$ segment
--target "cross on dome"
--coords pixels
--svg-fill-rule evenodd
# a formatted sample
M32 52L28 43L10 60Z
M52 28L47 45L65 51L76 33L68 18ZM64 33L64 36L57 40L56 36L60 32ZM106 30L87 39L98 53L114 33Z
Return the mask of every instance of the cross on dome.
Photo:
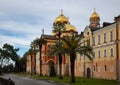
M63 10L61 8L61 15L63 15Z

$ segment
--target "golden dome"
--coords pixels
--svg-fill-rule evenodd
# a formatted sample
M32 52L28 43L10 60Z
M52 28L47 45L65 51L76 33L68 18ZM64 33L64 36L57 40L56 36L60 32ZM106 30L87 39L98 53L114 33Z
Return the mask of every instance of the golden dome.
M66 31L77 31L75 27L73 25L67 24L64 26L66 27Z
M55 19L54 23L60 22L64 23L68 23L69 21L67 17L63 15L63 11L61 9L61 15L60 15Z
M94 11L92 15L90 16L90 20L99 19L100 21L100 18L98 14L96 12L94 8Z

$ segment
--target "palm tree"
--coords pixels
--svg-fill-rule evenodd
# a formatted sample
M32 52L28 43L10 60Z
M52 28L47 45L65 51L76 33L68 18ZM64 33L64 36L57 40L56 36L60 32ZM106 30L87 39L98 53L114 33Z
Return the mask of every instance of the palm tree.
M33 52L32 48L30 48L27 53L29 56L30 54L31 60L31 76L32 74L32 57L34 54L34 50Z
M55 24L53 28L54 28L53 32L56 33L57 33L57 35L60 43L61 36L61 32L65 31L65 25L63 23L59 22ZM62 56L63 55L59 54L59 79L62 79ZM58 48L59 50L61 49L59 48Z
M63 50L63 44L60 40L60 42L56 42L54 46L51 48L53 49L52 54L57 55L55 56L59 56L59 79L62 79L62 55L64 55Z
M37 44L39 48L39 52L40 56L39 55L40 61L40 76L42 76L42 62L41 55L42 45L47 43L48 42L44 39L42 38L38 39L40 38L36 38L34 42L36 43L36 46Z
M35 62L34 67L34 74L36 74L36 49L37 45L36 47L36 41L34 39L32 43L31 41L31 45L33 52L34 50L34 64Z
M83 41L83 37L81 34L80 36L76 35L72 34L74 35L68 37L68 35L66 38L62 39L63 41L64 48L64 52L70 55L70 59L71 69L71 82L75 82L74 72L74 68L76 55L78 53L81 55L85 55L90 59L92 59L91 55L92 57L92 48L91 47L86 45L85 47L84 43L86 43L81 41Z

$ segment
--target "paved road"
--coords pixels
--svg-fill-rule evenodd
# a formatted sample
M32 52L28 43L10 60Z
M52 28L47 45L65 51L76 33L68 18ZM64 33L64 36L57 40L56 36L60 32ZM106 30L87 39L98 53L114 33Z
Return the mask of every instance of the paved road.
M5 74L3 77L7 79L11 78L15 83L15 85L66 85L64 84L59 84L46 81L42 80L36 80L29 77L23 77L11 74Z

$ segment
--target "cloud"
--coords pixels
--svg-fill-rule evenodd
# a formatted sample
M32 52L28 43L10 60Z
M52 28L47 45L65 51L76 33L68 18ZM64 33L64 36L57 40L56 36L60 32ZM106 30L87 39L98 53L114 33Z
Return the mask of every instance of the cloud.
M3 40L0 42L4 42L13 44L17 44L24 45L24 46L29 44L29 40L27 40L23 38L19 38L14 36L14 37L2 35L0 35L0 39Z
M39 25L33 25L25 23L23 23L12 21L4 21L6 22L1 22L0 25L0 29L8 30L19 33L39 33L37 32L42 30L40 28L42 27Z
M63 8L64 15L68 17L72 25L74 25L77 29L79 33L84 30L85 27L89 25L89 18L93 11L93 8L96 8L97 13L100 15L101 20L101 24L105 21L109 22L113 22L114 17L120 15L120 4L119 6L120 1L118 0L117 1L113 0L110 1L108 0L67 0L26 0L0 0L0 46L1 48L2 44L6 42L21 48L20 53L23 54L23 50L25 51L29 46L30 42L36 38L36 37L40 37L41 33L41 31L44 27L45 33L46 34L51 34L53 27L52 29L52 25L56 17L59 16L61 8L62 10Z

